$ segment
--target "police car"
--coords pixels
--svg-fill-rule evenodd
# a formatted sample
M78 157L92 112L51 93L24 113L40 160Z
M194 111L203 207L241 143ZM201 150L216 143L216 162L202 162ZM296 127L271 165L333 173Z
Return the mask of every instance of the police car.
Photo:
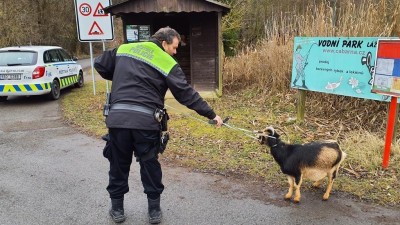
M77 59L70 56L63 48L55 46L20 46L16 47L12 47L0 48L0 101L6 101L9 96L47 95L52 99L57 100L60 96L60 90L70 86L83 87L84 81L82 67L76 61Z

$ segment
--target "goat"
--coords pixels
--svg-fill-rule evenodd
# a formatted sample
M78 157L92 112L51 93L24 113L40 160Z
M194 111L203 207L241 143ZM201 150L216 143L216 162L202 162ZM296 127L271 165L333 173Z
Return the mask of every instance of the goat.
M332 188L333 182L337 175L340 165L346 157L346 153L342 151L336 141L319 141L307 143L302 145L296 144L287 144L280 140L280 136L272 127L268 127L261 131L257 131L260 144L264 144L269 146L272 156L279 165L282 172L287 175L289 186L289 190L285 196L285 200L290 200L293 194L293 186L295 189L295 195L293 201L299 204L301 196L300 193L300 188L303 178L307 178L314 181L313 186L315 187L319 187L327 175L328 181L326 191L323 196L324 201L328 200Z

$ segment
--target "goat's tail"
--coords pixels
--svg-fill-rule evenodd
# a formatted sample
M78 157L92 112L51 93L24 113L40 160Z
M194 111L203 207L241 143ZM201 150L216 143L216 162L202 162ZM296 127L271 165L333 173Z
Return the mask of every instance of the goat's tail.
M344 160L347 156L347 155L343 150L342 153L342 158L340 162L340 163L344 161Z
M341 164L347 156L347 155L344 151L343 152L340 148L341 158L339 162L336 166L336 170L334 174L335 179L337 175Z

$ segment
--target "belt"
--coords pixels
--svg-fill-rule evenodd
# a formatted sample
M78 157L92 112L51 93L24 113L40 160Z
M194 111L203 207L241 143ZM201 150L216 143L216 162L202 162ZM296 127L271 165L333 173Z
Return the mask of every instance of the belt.
M123 110L129 110L136 111L144 113L151 115L154 115L154 110L151 109L143 106L129 104L117 103L111 105L111 110L116 110L114 109Z

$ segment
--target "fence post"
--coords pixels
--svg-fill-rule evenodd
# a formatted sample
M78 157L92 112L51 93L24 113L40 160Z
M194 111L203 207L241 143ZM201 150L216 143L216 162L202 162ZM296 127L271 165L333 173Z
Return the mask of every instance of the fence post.
M306 91L304 90L298 89L298 94L297 111L297 120L298 122L302 122L304 121L305 103L306 95Z

